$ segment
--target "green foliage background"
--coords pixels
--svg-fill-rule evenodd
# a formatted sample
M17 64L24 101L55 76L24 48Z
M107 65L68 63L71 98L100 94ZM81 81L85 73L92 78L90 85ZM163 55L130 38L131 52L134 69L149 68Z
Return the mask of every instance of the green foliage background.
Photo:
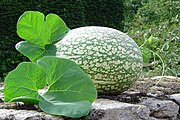
M143 77L149 76L164 75L169 75L180 76L180 21L180 7L179 9L180 1L178 0L130 0L135 4L127 4L127 9L131 9L136 6L139 6L138 9L133 9L137 11L131 11L134 15L126 13L129 15L125 18L125 30L139 45L139 46L143 45L143 48L145 52L144 55L147 60L148 58L148 62L150 63L154 62L155 64L154 66L147 68L144 69L144 72ZM163 63L164 61L164 65L163 67Z
M95 0L97 1L91 0L36 0L1 0L0 5L0 18L1 16L0 23L0 29L1 33L0 40L0 78L3 78L6 74L17 66L20 62L20 61L24 61L28 59L24 57L19 53L19 52L15 50L15 44L22 40L17 36L16 31L16 24L18 19L23 12L31 10L35 11L39 11L47 15L48 13L52 13L56 14L62 18L70 29L78 27L91 25L104 26L110 27L118 29L122 31L123 29L123 22L124 18L123 13L124 3L123 5L123 0L110 0L112 1L104 0Z

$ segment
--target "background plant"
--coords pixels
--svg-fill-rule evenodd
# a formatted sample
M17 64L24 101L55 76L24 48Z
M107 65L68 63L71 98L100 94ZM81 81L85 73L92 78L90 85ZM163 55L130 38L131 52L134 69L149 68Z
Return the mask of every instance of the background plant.
M139 45L139 46L143 46L143 50L145 59L144 63L150 63L155 62L155 64L150 67L144 69L144 73L143 77L150 76L162 75L163 68L164 70L164 75L170 75L179 76L180 72L180 41L179 37L180 31L179 25L180 27L179 15L180 11L179 7L180 1L174 0L168 1L170 0L141 0L141 3L134 16L127 16L125 21L126 27L125 29L128 33ZM164 68L162 65L162 59L164 63ZM153 51L157 55L153 56ZM129 21L133 19L133 20L134 21L130 22Z

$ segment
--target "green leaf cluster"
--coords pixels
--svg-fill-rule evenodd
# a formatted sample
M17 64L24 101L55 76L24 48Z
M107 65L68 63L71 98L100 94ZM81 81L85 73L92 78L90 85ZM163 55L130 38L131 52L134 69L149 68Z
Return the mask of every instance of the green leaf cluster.
M6 102L25 102L33 104L38 104L41 110L50 114L58 115L62 115L70 117L77 118L87 115L91 109L91 104L96 98L96 89L92 81L82 69L76 64L70 60L62 58L58 58L53 56L45 56L37 61L37 63L29 62L23 62L18 65L14 70L9 73L5 79L4 98ZM46 84L48 87L45 93L41 94L38 91L46 87Z
M44 56L50 55L55 56L56 50L55 45L54 47L53 43L60 40L69 30L64 21L58 16L54 14L48 14L45 18L44 14L41 13L37 11L27 11L20 17L17 23L17 34L23 39L27 41L22 41L17 44L16 45L16 49L21 53L27 57L32 61L35 61Z
M91 105L95 100L97 96L97 92L93 82L87 74L74 62L68 59L60 58L55 57L56 53L56 48L52 43L59 41L69 30L61 18L54 14L48 14L44 21L44 16L41 12L27 11L19 18L17 25L17 32L20 37L27 41L22 41L16 44L16 49L21 53L29 58L33 62L24 62L20 63L17 67L6 76L5 81L4 94L4 98L5 102L24 102L39 105L40 109L47 113L55 115L61 115L69 117L77 118L88 115L91 109ZM39 92L43 90L43 93Z

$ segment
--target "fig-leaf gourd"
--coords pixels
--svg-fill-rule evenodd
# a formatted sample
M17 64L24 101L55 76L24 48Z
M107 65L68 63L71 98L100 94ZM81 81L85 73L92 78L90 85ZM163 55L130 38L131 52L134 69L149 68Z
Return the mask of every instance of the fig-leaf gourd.
M142 56L139 48L137 44L126 34L114 29L105 27L90 26L88 27L82 27L70 30L67 34L62 40L56 43L57 51L56 56L70 59L76 62L86 73L90 75L91 78L94 82L99 93L114 93L114 94L122 92L128 89L138 78L142 70L143 62Z

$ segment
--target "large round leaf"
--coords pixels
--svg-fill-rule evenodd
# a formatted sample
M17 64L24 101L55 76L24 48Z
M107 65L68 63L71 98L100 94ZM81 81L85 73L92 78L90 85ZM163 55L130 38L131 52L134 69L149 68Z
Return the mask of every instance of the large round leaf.
M16 46L15 46L18 51L22 54L27 57L32 61L36 61L37 59L41 57L45 50L44 48L43 50L43 48L36 45L30 42L26 41L22 41L18 43L17 42Z
M47 113L49 113L55 115L61 115L71 117L73 118L77 118L88 115L88 114L92 107L91 108L91 103L88 101L83 101L73 102L69 102L53 101L41 100L39 103L39 105L41 109L42 110Z
M67 102L76 101L89 100L87 101L93 102L96 98L96 89L93 82L92 81L89 77L77 64L72 61L68 59L53 57L47 56L49 57L45 57L37 61L38 64L43 67L48 77L47 82L49 86L49 88L47 92L43 94L48 100L63 101Z
M59 40L69 31L69 28L67 27L65 23L58 15L54 14L48 14L46 17L46 24L47 22L50 27L51 31L51 36L50 41L51 43Z
M26 11L28 12L24 12L24 13L19 19L17 25L17 34L22 38L39 46L45 46L46 44L50 44L51 30L48 25L44 20L44 14L41 13L37 11Z
M51 44L46 45L44 48L38 46L30 42L26 41L22 41L16 44L16 49L25 56L27 57L32 61L36 61L38 59L43 57L44 56L55 56L56 54L56 49L55 45Z
M27 62L23 62L18 65L17 68L10 72L5 79L4 97L5 101L5 102L16 101L22 101L22 102L26 101L25 98L34 99L34 104L38 103L37 102L36 100L40 98L39 94L38 93L38 89L41 89L45 87L46 83L46 75L43 69L38 65L34 63ZM20 99L17 99L18 98Z
M48 91L41 96L43 96L45 100L40 102L40 108L46 112L50 113L51 114L62 115L74 117L80 117L86 115L87 115L87 111L90 111L91 107L86 106L91 106L89 104L95 100L97 95L95 86L94 85L92 81L86 73L76 64L72 61L67 59L62 58L52 57L48 56L50 57L45 57L37 61L38 64L43 67L48 77L47 82L49 86ZM83 108L88 107L85 109L82 109ZM82 110L79 110L81 107ZM79 107L77 106L80 105ZM52 109L47 109L50 108Z

